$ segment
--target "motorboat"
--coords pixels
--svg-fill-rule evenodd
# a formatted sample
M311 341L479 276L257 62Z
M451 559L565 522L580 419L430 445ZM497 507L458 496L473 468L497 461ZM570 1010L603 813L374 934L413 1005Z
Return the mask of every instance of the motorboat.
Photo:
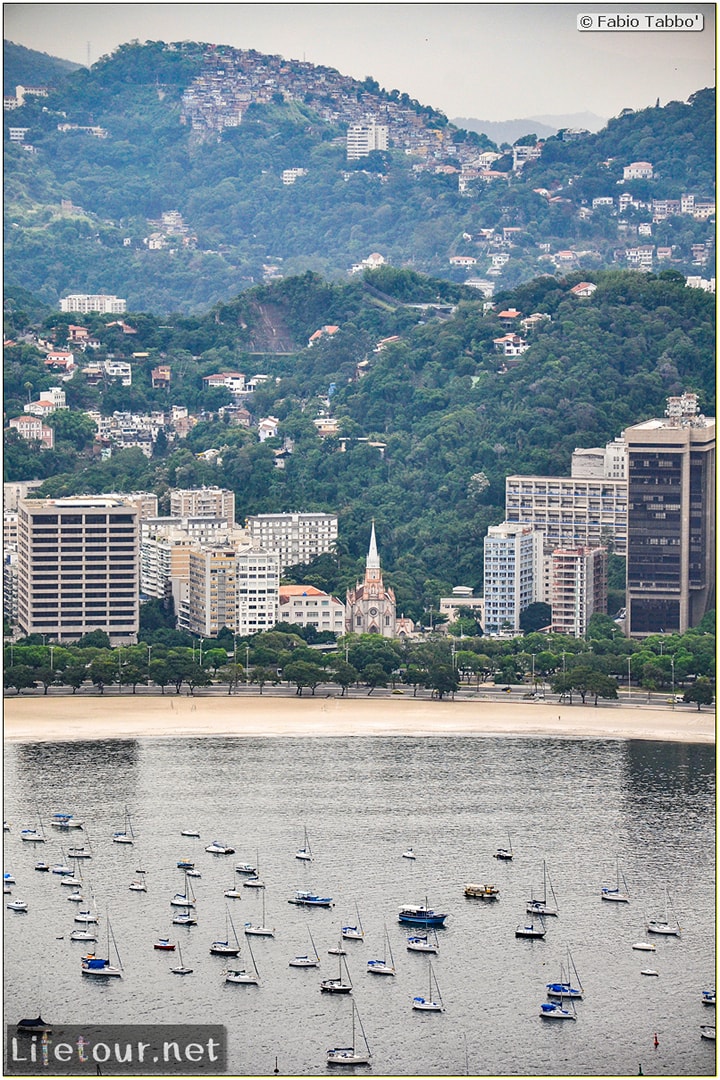
M235 872L241 874L257 875L257 868L253 865L249 863L245 862L244 863L240 863L235 866Z
M495 901L499 899L499 889L493 884L467 884L464 888L464 896L471 898L475 898L488 901Z
M715 1007L716 1003L716 993L715 989L710 990L702 990L702 1004Z
M75 929L70 933L69 937L71 941L94 942L96 938L95 934L90 931L86 930Z
M642 941L644 942L637 942L632 945L632 949L636 951L641 951L656 952L656 947L653 943Z
M19 899L10 901L6 904L6 908L11 911L22 913L26 913L28 910L28 905L26 901Z
M181 831L180 835L184 837L195 838L200 838L200 832L196 830L192 829L185 829Z
M313 907L329 907L333 906L333 899L330 897L323 897L316 893L309 891L304 891L300 890L295 892L294 896L288 900L288 903L300 906Z
M86 902L84 897L78 890L67 895L66 899L70 902L77 903L84 903Z
M403 852L401 857L410 860L416 860L416 855L411 847Z
M40 872L50 872L50 865L43 861L36 863L34 869Z
M161 938L155 942L153 947L155 950L166 951L175 951L176 947L176 944L171 942L168 938Z
M190 870L194 869L194 862L187 859L179 859L176 864L177 868L185 870Z
M659 972L654 969L642 969L640 972L641 975L646 976L659 976Z
M219 841L215 840L210 844L205 847L205 851L212 854L230 855L235 853L235 849Z
M700 1025L700 1037L707 1040L716 1041L716 1027L713 1025Z
M399 910L398 919L401 923L418 925L428 927L439 927L443 926L448 915L444 913L437 912L433 910L426 905L405 905Z

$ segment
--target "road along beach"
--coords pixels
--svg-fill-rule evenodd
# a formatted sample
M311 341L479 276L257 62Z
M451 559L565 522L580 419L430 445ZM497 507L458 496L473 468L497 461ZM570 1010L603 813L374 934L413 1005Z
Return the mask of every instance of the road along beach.
M221 736L258 737L436 736L440 735L630 739L702 743L715 743L715 713L690 707L664 708L623 706L562 705L541 702L431 701L400 697L374 698L245 696L185 696L173 694L150 696L43 697L37 696L4 698L4 740L22 742L109 739Z

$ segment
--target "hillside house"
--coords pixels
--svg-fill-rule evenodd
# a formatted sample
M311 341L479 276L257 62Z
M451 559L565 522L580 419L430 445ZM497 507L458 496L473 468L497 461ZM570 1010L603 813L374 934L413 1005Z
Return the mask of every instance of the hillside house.
M151 383L153 389L169 389L171 380L171 369L169 365L159 365L151 370Z
M205 388L210 389L226 388L234 395L243 393L246 388L244 373L234 372L222 372L204 376L202 380Z
M258 434L260 442L264 442L268 439L277 437L280 420L272 416L268 416L260 420L258 427Z
M648 162L641 161L639 162L633 162L628 165L624 166L623 173L623 181L638 179L653 179L653 165Z
M308 347L311 347L315 345L324 337L332 337L339 331L339 327L334 325L325 325L312 334L308 341Z
M496 352L499 352L506 357L516 357L522 355L529 347L526 341L518 335L513 333L509 333L493 340L493 342Z
M28 441L35 441L40 442L43 448L54 449L54 432L53 428L44 423L42 418L32 415L26 415L13 418L9 421L9 427L17 431L20 437Z
M569 290L571 295L578 298L586 298L591 296L596 291L597 287L595 284L587 282L581 282Z
M66 380L72 378L77 366L75 363L74 353L70 352L53 350L49 352L44 362L46 369L58 373L61 379Z

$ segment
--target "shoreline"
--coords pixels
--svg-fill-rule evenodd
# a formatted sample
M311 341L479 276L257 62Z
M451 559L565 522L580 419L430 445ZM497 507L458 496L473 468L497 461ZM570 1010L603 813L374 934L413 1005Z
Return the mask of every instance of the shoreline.
M4 737L6 743L57 742L114 739L217 737L431 737L436 736L519 737L666 741L715 744L715 711L671 710L639 706L602 707L535 702L524 703L485 701L436 701L391 698L291 697L214 698L173 695L160 696L94 697L9 697L4 699Z

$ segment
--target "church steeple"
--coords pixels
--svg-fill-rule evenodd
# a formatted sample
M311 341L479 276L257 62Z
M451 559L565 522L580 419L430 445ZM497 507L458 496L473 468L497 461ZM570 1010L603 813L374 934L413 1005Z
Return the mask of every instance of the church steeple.
M366 569L380 569L380 561L377 548L374 518L372 524L371 535L369 549L366 561Z

